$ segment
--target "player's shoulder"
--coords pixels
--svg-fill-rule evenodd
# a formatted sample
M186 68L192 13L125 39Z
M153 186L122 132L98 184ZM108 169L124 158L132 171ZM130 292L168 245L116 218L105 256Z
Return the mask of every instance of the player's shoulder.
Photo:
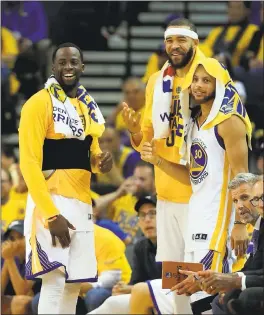
M161 70L160 70L156 72L151 75L149 79L147 84L148 86L152 86L152 84L154 88L154 85L157 79L161 73Z
M23 112L32 110L37 109L38 111L42 109L42 108L46 108L48 102L50 102L50 96L47 90L46 89L42 89L30 97L25 103L22 108L22 110Z
M240 117L234 113L233 115L232 115L227 119L222 122L218 125L218 131L221 136L224 136L229 134L232 133L232 134L246 130L245 129L245 124L241 117Z

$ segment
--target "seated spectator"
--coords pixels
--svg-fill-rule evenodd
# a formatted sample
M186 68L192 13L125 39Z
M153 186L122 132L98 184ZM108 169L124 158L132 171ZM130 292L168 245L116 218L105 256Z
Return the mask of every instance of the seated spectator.
M10 89L9 91L10 95L14 95L18 90L20 85L16 78L12 72L12 70L15 64L15 62L19 53L19 51L17 41L10 30L5 27L1 27L1 43L2 41L1 50L1 60L2 62L1 67L2 71L5 69L9 69L10 79L9 84L10 82ZM6 79L6 76L4 76L4 79ZM8 73L7 71L4 73Z
M246 104L246 100L247 96L246 90L244 85L242 81L237 80L232 64L231 57L228 53L221 52L213 57L216 59L226 67L230 75L230 76L234 82L235 87L240 97L243 104Z
M140 161L140 154L133 149L129 147L122 145L119 132L113 127L106 127L106 128L103 134L99 139L99 144L102 151L105 152L107 151L112 153L113 159L113 165L111 171L105 174L96 174L96 179L97 183L104 184L110 184L117 187L127 178L131 176L137 163Z
M104 219L100 218L100 215L97 209L96 204L96 200L92 199L93 214L96 225L109 230L112 232L127 245L131 243L132 239L130 235L124 232L123 231L120 227L117 222L113 222L112 220L108 219Z
M20 83L19 93L23 95L26 100L38 91L41 83L45 81L46 77L45 71L47 51L50 45L47 34L47 24L45 12L40 1L22 1L14 2L10 1L5 3L3 6L2 15L2 24L10 29L15 36L18 42L19 54L15 63L13 70ZM41 79L41 71L43 76Z
M1 266L1 276L2 314L31 314L31 304L32 296L40 290L40 282L34 282L25 279L25 242L23 234L24 226L24 222L20 220L21 221L13 221L9 226L4 236L5 241L2 245Z
M129 304L131 295L134 285L140 282L143 282L154 279L161 279L162 269L161 263L157 263L155 259L157 238L156 233L156 198L151 196L144 196L139 199L135 206L135 209L138 214L139 224L144 236L143 238L138 241L135 245L133 253L133 258L132 275L129 284L127 284L120 282L113 287L112 294L99 308L94 310L89 314L129 314Z
M110 231L94 224L96 257L98 266L98 282L94 283L82 283L80 294L83 298L88 311L91 311L101 305L111 294L113 286L119 281L125 284L128 283L131 275L131 269L125 255L125 245ZM36 313L39 296L38 294L34 299L34 308L33 306L34 313Z
M25 204L26 203L21 200L19 200L11 198L12 179L11 178L10 173L6 170L2 169L1 172L1 208L2 230L6 231L8 226L14 221L17 220L23 220L25 215Z
M206 56L210 57L221 52L228 52L232 57L232 62L233 66L239 65L240 59L243 54L247 49L252 38L258 28L255 24L250 24L249 20L251 1L227 1L228 11L228 22L226 25L217 27L212 30L209 34L205 40L200 46L201 50L205 53Z
M1 149L1 167L6 170L9 170L10 167L17 162L17 160L14 153L13 147L6 145L2 144Z
M1 157L1 162L2 168L6 170L10 173L12 181L12 187L10 191L10 199L15 200L15 199L23 201L26 206L26 203L28 191L28 190L16 158L12 147L9 147L4 145L2 146Z
M102 218L107 218L119 224L120 228L134 239L138 230L138 223L137 214L134 208L137 201L142 195L151 194L155 194L154 171L152 165L143 161L140 161L134 170L133 178L128 178L115 192L101 196L96 200L97 208L101 219Z
M263 68L264 56L263 43L264 45L264 3L260 1L261 5L260 16L261 23L260 27L254 34L254 35L251 40L247 49L242 56L239 64L247 70L257 68Z
M126 79L122 87L124 101L132 108L137 112L141 112L141 120L144 114L145 98L145 85L140 78L132 77ZM121 142L126 145L130 147L130 137L127 131L126 125L123 120L122 113L123 106L121 102L116 107L112 113L107 119L108 124L115 126L116 130L118 130L121 134Z

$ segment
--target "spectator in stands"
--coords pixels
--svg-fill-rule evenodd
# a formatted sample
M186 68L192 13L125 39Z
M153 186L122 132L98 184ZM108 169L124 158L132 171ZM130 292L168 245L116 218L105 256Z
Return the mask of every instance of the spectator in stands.
M136 165L140 160L140 154L133 149L129 147L122 145L119 132L113 127L106 127L106 128L103 134L99 139L99 144L102 151L105 152L109 151L113 157L113 164L112 168L110 172L106 174L96 174L96 179L98 183L103 184L109 184L117 187L121 185L124 180L132 175Z
M1 264L1 270L2 314L31 314L31 304L32 296L40 290L40 283L31 281L25 279L25 240L23 234L24 226L24 222L20 220L21 221L13 221L9 226L4 236L5 241L2 245Z
M207 56L210 57L221 52L228 53L232 56L232 62L233 66L239 65L240 59L243 54L247 49L252 38L258 28L255 24L250 24L248 19L251 11L250 12L251 1L227 1L228 9L228 22L226 25L217 27L212 30L207 37L200 47Z
M243 104L246 104L247 95L246 90L244 85L242 81L237 80L232 64L231 58L230 54L221 52L213 57L218 60L220 62L226 67L228 71L230 76L234 82L235 87L241 99Z
M134 77L130 77L125 80L122 87L123 97L124 99L136 112L139 111L141 112L141 119L144 115L145 97L145 85L140 78ZM115 126L116 130L118 130L121 134L121 142L126 145L130 146L130 138L123 120L122 113L123 106L121 101L115 108L111 114L107 119L108 124Z
M12 181L12 187L10 191L10 199L15 200L20 200L25 203L24 204L24 208L25 207L27 198L28 190L20 169L19 165L16 158L12 147L9 147L5 145L2 146L1 157L1 165L3 169L8 171L10 173Z
M135 284L146 281L161 278L162 268L161 263L157 263L155 259L156 253L156 245L157 241L156 232L156 198L152 196L142 196L135 205L135 209L138 214L139 224L144 236L143 238L138 241L135 245L133 253L133 258L132 275L129 284L126 284L122 282L117 283L113 288L112 293L113 296L108 298L99 308L94 310L91 314L129 314L129 303L132 289Z
M165 46L164 43L161 43L158 48L149 58L146 66L145 73L142 79L142 81L146 84L148 81L151 75L160 70L165 63L167 61L168 57L165 50ZM171 14L166 17L166 18L162 26L165 32L165 30L168 24L173 20L181 17L181 15L177 14Z
M18 55L18 47L17 42L11 31L4 27L1 27L1 85L1 95L2 115L1 120L2 126L1 130L3 134L8 134L12 133L17 132L16 127L16 117L15 106L17 103L17 93L19 89L20 85L13 71L14 64Z
M152 165L143 161L140 161L134 170L133 178L128 178L115 192L101 196L96 200L97 204L97 208L100 214L100 218L108 218L118 223L121 228L124 232L128 234L134 239L135 236L138 230L138 223L137 214L134 208L137 201L142 195L151 194L155 194L154 172Z
M2 169L1 172L1 207L2 227L2 231L6 231L8 226L10 225L12 221L17 220L23 220L25 215L25 204L23 201L11 198L11 194L10 194L12 186L12 180L9 171Z
M98 282L94 283L82 283L80 293L84 300L87 310L90 311L100 306L111 294L113 286L119 281L125 284L129 282L131 275L131 269L125 255L125 244L110 231L94 224L96 257L98 266ZM37 313L37 307L39 296L35 296L33 306L34 313Z
M262 0L261 4L260 17L261 23L260 27L254 34L254 35L251 40L247 49L242 56L240 61L240 65L244 67L247 70L256 68L260 68L263 69L264 55L264 46L263 48L264 42L264 4Z
M25 96L27 98L34 94L38 90L40 82L46 80L46 75L45 71L47 56L47 52L50 46L50 41L48 38L48 33L47 18L43 6L40 1L8 1L3 3L3 8L1 16L2 18L2 25L10 29L16 37L19 44L20 54L16 63L14 70L21 83L21 91Z
M1 147L1 168L7 170L9 170L10 167L17 162L17 160L14 153L13 147L6 145L3 144Z
M104 218L100 218L100 214L96 206L96 200L92 199L93 214L96 225L102 227L111 231L127 245L131 243L132 239L130 235L129 234L124 232L120 227L117 222L113 222L112 220Z

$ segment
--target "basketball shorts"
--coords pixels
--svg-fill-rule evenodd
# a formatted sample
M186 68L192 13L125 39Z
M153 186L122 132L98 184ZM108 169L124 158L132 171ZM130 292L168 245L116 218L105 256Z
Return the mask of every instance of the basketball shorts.
M24 233L26 242L26 278L29 279L40 277L44 274L58 268L65 274L66 282L97 282L97 264L95 252L94 230L92 216L92 206L75 199L65 197L58 195L51 195L54 203L61 213L77 230L69 230L71 241L69 248L62 248L57 238L55 248L52 244L52 239L48 228L45 227L43 221L37 214L34 203L30 195L28 198L26 212Z
M184 257L185 243L185 237L188 214L188 204L183 204L160 200L158 200L156 210L157 208L157 250L156 261L183 261Z

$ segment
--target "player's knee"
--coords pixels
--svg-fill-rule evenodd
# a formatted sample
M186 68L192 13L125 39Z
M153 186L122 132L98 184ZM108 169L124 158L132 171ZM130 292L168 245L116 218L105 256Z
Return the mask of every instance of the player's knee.
M140 301L149 302L151 299L149 289L147 283L138 283L133 286L131 294L131 298L141 299L140 300Z

